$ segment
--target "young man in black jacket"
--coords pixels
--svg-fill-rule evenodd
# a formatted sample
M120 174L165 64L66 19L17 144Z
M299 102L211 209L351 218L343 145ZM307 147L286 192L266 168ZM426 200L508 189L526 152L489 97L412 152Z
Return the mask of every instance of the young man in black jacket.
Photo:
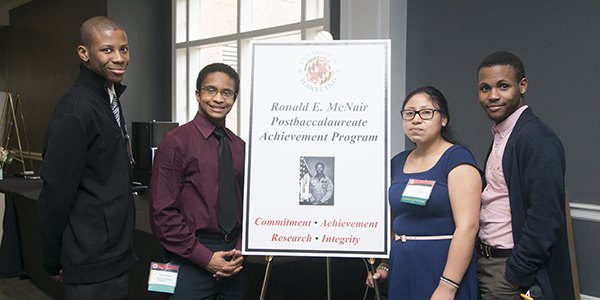
M126 34L119 24L106 17L93 17L82 24L80 31L81 44L76 48L83 64L73 87L68 90L59 101L49 124L43 150L43 164L40 170L44 185L39 197L38 211L42 240L42 248L45 271L56 280L65 282L65 299L127 299L128 271L137 259L133 251L134 216L135 212L132 190L132 160L125 123L118 99L125 89L121 82L129 62L129 48Z

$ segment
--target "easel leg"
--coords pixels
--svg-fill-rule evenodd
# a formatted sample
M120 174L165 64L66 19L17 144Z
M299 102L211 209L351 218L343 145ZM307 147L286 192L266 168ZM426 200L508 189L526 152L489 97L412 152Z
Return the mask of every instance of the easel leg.
M331 297L331 258L329 257L326 258L327 277L327 299L329 300L333 299Z
M376 299L379 300L381 299L380 292L377 280L373 280L374 284L375 294ZM372 275L376 274L376 271L374 266L375 260L374 258L370 258L368 259L369 263L371 272Z
M266 290L268 283L270 272L271 265L270 267L270 265L273 258L273 256L267 255L265 258L267 262L265 274L263 284L261 291L260 300L264 300L266 296Z

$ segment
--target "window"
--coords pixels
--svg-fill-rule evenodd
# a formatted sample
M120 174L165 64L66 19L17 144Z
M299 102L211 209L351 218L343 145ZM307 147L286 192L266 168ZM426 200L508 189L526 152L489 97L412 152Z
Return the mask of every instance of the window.
M236 105L226 119L227 127L239 134L243 131L240 120L241 114L240 104L249 94L250 73L249 66L250 40L301 40L312 39L319 30L328 30L329 26L326 9L329 5L329 0L173 0L174 43L173 50L174 55L173 102L173 120L181 124L191 121L197 112L197 103L195 97L195 84L198 73L205 65L216 62L222 62L231 66L240 73L241 89Z

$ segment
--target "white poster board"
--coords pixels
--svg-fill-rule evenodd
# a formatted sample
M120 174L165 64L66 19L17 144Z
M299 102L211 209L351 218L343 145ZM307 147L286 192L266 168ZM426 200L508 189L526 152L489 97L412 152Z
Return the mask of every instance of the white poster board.
M252 67L249 134L246 157L246 186L244 204L243 253L250 255L349 257L367 257L382 258L388 256L390 236L390 216L387 194L390 178L390 40L369 40L365 41L344 41L252 42Z

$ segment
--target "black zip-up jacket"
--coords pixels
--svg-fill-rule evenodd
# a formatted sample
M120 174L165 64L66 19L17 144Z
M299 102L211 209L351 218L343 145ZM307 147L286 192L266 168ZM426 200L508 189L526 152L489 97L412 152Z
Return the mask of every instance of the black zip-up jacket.
M44 185L39 197L38 210L42 240L43 266L48 274L54 276L62 269L65 282L69 284L79 284L101 282L125 273L138 260L133 251L133 233L135 225L135 209L132 191L132 172L124 127L119 127L112 113L109 96L106 90L106 80L81 64L79 75L73 87L68 90L58 102L50 122L43 149L43 164L40 170ZM124 92L125 86L115 83L115 90L118 97ZM126 125L121 113L121 124Z

